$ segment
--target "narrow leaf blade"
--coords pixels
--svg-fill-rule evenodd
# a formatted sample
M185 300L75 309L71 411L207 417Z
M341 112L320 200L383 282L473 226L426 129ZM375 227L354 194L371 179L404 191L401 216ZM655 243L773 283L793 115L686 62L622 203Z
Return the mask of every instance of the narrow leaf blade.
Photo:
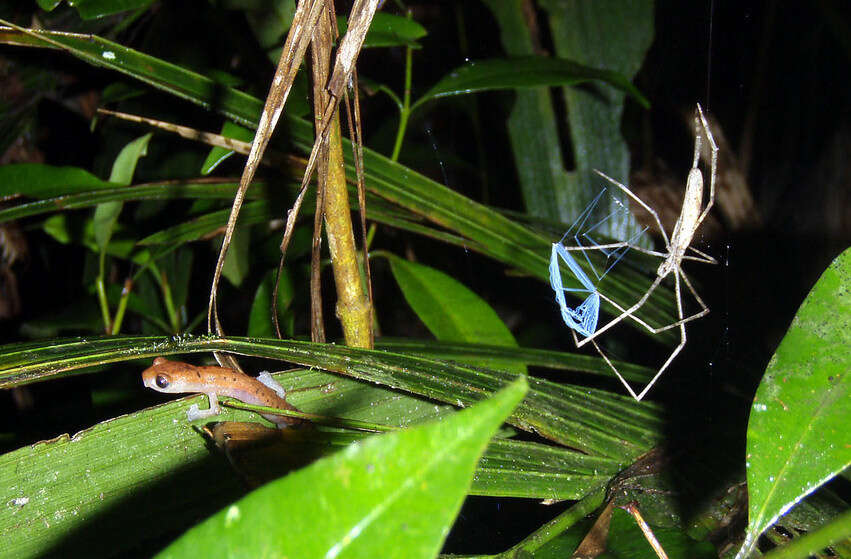
M139 159L147 154L147 146L153 134L149 133L128 143L121 151L114 162L109 181L126 186L131 183ZM100 250L104 250L109 243L119 215L123 207L121 202L106 202L96 207L94 218L94 236Z
M116 185L102 180L82 168L68 166L63 167L32 163L0 165L0 197L10 197L18 194L34 198L43 198L97 190L114 188Z
M512 89L545 86L568 86L595 80L603 81L631 95L645 107L649 107L649 102L631 83L622 76L614 72L588 67L570 60L548 57L525 56L500 59L492 59L470 62L450 72L415 103L415 107L429 100L441 97L493 90Z

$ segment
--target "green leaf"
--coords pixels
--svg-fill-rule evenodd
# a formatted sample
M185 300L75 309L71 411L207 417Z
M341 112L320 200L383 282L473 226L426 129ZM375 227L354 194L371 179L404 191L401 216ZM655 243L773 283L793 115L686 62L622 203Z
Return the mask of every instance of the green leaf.
M37 0L37 3L40 8L48 12L53 10L62 0Z
M557 118L550 87L516 90L516 98L508 119L508 134L526 212L531 215L561 221L562 214L559 207L557 193L568 185L568 172L565 166L562 151L562 141L559 135ZM500 36L505 52L511 56L534 55L535 46L520 2L507 2L503 0L486 0L485 4L489 7L500 28Z
M239 287L249 271L250 261L250 255L249 251L250 247L251 233L250 229L244 227L235 229L223 266L222 275L227 279L235 286Z
M119 215L123 207L122 202L107 202L96 207L94 215L94 235L97 246L101 251L105 250L112 236Z
M565 2L561 0L541 0L539 6L547 15L556 56L617 73L627 82L637 73L654 38L654 4L652 0L625 2L617 0L597 0L593 2ZM572 151L575 156L575 170L567 175L568 181L555 193L561 221L571 223L600 191L603 185L592 170L598 169L624 184L629 184L630 154L621 132L626 90L614 84L596 83L586 88L565 87L561 89L568 118L564 125L569 132ZM608 221L597 233L613 239L629 239L641 229L627 213ZM595 215L599 220L617 209L616 203L627 204L626 195L618 193L619 200L598 208Z
M128 143L121 151L113 164L110 177L110 182L126 186L131 184L139 159L147 154L147 147L153 133L148 133Z
M134 84L120 81L108 85L104 88L101 94L101 104L106 105L113 104L141 97L146 94L146 88L134 83Z
M214 146L209 153L201 168L201 174L205 176L210 174L215 168L234 154L234 151L218 146ZM253 141L254 134L251 130L237 125L229 121L225 121L221 131L221 135L229 138L247 142Z
M75 167L59 167L42 164L30 163L0 165L0 196L4 197L19 195L36 198L43 198L96 190L115 188L116 184L104 181L83 169Z
M491 398L441 421L369 439L257 490L192 529L157 557L195 557L199 555L303 557L376 557L433 558L439 552L470 485L475 467L490 438L524 395L529 385L522 377Z
M75 238L69 227L67 215L63 213L52 216L43 222L42 227L45 233L46 233L62 244L68 244Z
M114 162L109 181L126 186L131 183L139 159L147 154L147 147L153 133L149 133L128 143L121 151ZM123 206L121 202L107 202L97 206L94 216L94 236L98 247L103 251L107 246L114 231L117 220Z
M248 336L271 337L275 334L271 308L273 299L272 294L274 289L276 270L271 270L266 275L257 288L249 315ZM294 295L292 280L288 271L285 267L281 273L278 289L278 298L279 320L283 322L285 313ZM282 323L282 332L286 329Z
M851 331L851 249L847 249L831 263L806 298L771 361L754 398L748 426L747 445L747 476L749 499L749 523L744 544L736 557L746 557L754 547L759 536L792 506L851 464L851 447L848 443L848 419L851 415Z
M172 255L159 261L160 268L169 284L171 291L174 305L178 309L185 306L191 289L191 274L194 255L193 251L186 247L181 247Z
M82 19L86 20L95 19L127 11L145 8L152 4L154 0L69 0L68 4L76 9Z
M452 342L467 342L512 347L517 347L517 341L490 305L455 279L435 269L390 255L391 270L407 302L437 340ZM525 373L525 367L512 363L495 360L474 361L473 363L520 373Z
M109 182L110 188L82 192L31 202L0 210L0 222L8 221L59 210L88 208L102 203L118 201L189 199L232 199L238 187L237 183L224 181L219 183L200 181L196 184L191 181L181 182L168 182L117 188ZM246 193L246 199L267 198L269 191L264 183L256 183ZM169 238L160 242L170 242Z
M643 105L649 106L649 102L631 83L622 76L614 72L588 67L570 60L549 57L525 56L509 58L472 61L452 71L413 104L412 110L427 101L442 97L486 91L546 86L575 85L594 80L603 81L622 91L629 93Z
M259 2L252 0L229 0L225 5L229 10L240 10L244 12L247 21L259 45L265 50L277 48L277 55L280 56L280 48L284 41L284 36L291 25L295 11L295 0L275 0ZM277 63L278 58L269 56L273 63Z
M408 18L378 11L375 13L366 36L363 46L365 48L403 46L416 48L420 47L415 41L426 36L428 32L419 23ZM347 31L347 18L343 16L337 16L338 29L341 35Z

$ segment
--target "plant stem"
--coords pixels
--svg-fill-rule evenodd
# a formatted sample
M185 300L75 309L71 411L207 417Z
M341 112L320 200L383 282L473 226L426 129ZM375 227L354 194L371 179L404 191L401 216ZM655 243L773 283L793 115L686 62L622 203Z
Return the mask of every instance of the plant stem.
M169 318L172 333L175 334L180 331L180 321L178 313L174 305L173 298L168 279L165 274L152 264L151 270L160 286L163 295L163 299Z
M406 49L405 78L403 100L400 110L400 121L394 146L391 158L394 162L398 160L411 111L410 103L412 74L412 49L409 45ZM407 18L412 20L412 13L408 10Z
M108 335L111 331L111 321L108 302L105 287L104 274L105 276L105 249L100 252L98 277L96 279L96 290L104 324L104 330Z
M328 143L328 172L325 187L325 218L327 235L338 298L336 307L337 315L342 324L346 345L370 349L373 345L372 336L370 304L364 292L359 271L347 189L340 131L339 115L337 111L332 119Z
M496 556L505 558L523 556L527 554L531 557L537 550L569 528L574 524L585 517L602 504L605 498L605 486L600 486L557 517L537 530L521 542L512 548Z
M127 278L124 283L122 290L121 296L111 330L111 335L117 335L120 331L123 320L129 299L129 296L133 286L133 282L131 278Z

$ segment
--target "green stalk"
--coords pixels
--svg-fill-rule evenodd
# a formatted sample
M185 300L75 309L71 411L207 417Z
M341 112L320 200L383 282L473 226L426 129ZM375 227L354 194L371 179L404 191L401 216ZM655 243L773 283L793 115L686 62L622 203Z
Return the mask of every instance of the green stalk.
M410 99L411 95L412 69L412 49L409 45L406 49L405 78L403 100L400 110L400 121L391 158L394 162L398 160L411 111ZM409 10L406 18L411 19L412 15Z
M100 252L98 277L96 279L96 290L104 324L104 330L108 335L111 330L111 322L108 302L105 287L104 274L105 276L105 249Z
M603 503L605 499L605 486L600 486L557 517L537 530L517 545L494 557L506 559L520 557L533 556L536 551L579 521L586 517Z
M132 279L127 278L122 289L121 297L118 306L111 330L111 335L117 335L120 331L120 330L126 310L133 284Z

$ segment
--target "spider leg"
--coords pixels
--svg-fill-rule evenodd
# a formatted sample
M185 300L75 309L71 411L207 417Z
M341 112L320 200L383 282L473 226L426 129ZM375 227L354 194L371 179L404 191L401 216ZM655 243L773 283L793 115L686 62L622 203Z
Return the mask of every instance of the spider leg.
M624 241L612 243L592 246L577 246L563 247L567 251L590 251L597 250L605 248L621 248L629 246L629 243Z
M660 368L656 374L638 395L635 399L639 401L643 398L665 371L671 363L681 351L685 345L687 340L685 322L683 318L682 299L678 273L675 277L675 291L677 300L678 314L680 319L679 324L681 336L680 342Z
M667 249L670 251L670 241L658 215L652 208L639 198L627 187L600 171L596 169L594 171L608 181L617 186L627 194L632 199L652 215L656 222L663 237Z
M679 274L689 290L692 295L701 307L701 311L700 311L688 319L684 320L687 322L696 318L704 316L709 313L709 308L704 302L695 289L685 273L680 269Z
M607 297L603 293L598 292L600 298L610 304L623 314L627 314L627 309L618 304L617 302ZM654 328L642 319L633 314L628 316L631 319L649 331L653 334Z
M607 356L601 349L594 339L591 342L598 353L609 366L626 389L633 398L639 402L641 398L634 391L630 385Z
M699 103L698 102L697 108L699 119L704 131L711 150L710 179L710 194L708 204L701 213L696 222L695 230L708 214L714 203L715 193L715 187L717 172L718 148L707 122ZM699 150L699 142L696 135L696 146ZM697 121L695 124L697 129Z
M701 310L685 318L680 317L680 320L665 326L654 329L650 329L655 333L657 333L674 328L678 326L692 321L701 318L710 312L708 307L699 295L682 269L678 268L675 272L676 276L676 289L680 289L679 279L681 278L686 285L692 295L701 307ZM680 297L678 292L677 297Z
M632 250L645 254L658 257L665 259L669 256L667 253L656 251L637 246L632 246Z
M658 275L656 279L639 301L606 324L602 327L598 329L590 336L578 343L576 347L581 347L609 329L626 318L631 318L646 327L648 325L642 321L636 319L633 315L648 299L658 286L664 277Z
M626 309L613 300L598 291L599 297L616 308L621 314L617 317L596 331L592 337L594 337L608 329L625 318L629 318L646 329L649 333L657 334L700 318L709 313L709 309L697 292L681 268L675 274L681 276L689 290L702 309L693 314L666 325L658 327L652 326L642 319L634 314L637 308L650 296L646 294L638 303L629 309ZM649 289L648 293L655 289L663 278L658 278ZM577 347L581 347L591 340L587 339L580 342Z
M686 255L682 256L682 260L686 260L693 261L710 264L717 264L718 262L715 258L709 255L697 250L692 247L687 248L695 252L700 256Z

